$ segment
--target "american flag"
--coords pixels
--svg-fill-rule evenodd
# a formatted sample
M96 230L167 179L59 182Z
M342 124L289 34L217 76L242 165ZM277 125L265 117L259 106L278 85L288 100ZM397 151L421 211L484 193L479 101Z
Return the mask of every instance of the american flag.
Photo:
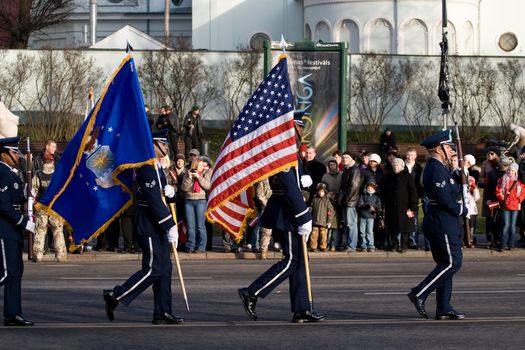
M297 149L293 118L294 106L288 75L286 55L282 55L279 61L259 86L250 98L235 121L220 151L212 176L208 202L207 218L212 222L217 223L233 236L238 241L242 238L243 230L248 220L254 213L251 201L252 195L247 191L256 183L286 168L297 165Z

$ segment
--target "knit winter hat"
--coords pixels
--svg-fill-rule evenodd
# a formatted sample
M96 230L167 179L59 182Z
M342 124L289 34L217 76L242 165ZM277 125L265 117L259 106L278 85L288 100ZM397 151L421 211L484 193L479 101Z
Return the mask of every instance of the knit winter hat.
M369 157L369 162L372 161L374 161L378 163L379 164L381 163L381 159L379 155L375 153L372 153Z
M474 166L476 164L476 160L474 156L470 154L468 154L464 156L464 160L469 162L471 166Z
M517 164L518 163L512 162L509 167L510 170L513 170L517 172L519 169L519 165Z

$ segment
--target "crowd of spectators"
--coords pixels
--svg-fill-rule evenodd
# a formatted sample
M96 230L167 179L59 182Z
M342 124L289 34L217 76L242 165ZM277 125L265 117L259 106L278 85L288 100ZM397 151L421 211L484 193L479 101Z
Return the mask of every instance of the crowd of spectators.
M311 208L314 217L313 228L308 247L310 251L347 251L374 252L377 248L402 253L410 249L430 250L430 244L424 237L419 224L424 214L425 198L423 191L422 176L426 155L418 155L416 148L408 148L404 154L399 153L393 132L387 129L381 136L380 147L383 156L364 149L358 154L337 151L323 161L317 157L316 149L310 145L303 145L299 148L304 172L312 177L313 185L303 190L305 200ZM486 219L486 247L499 250L512 249L517 245L525 245L523 233L525 229L525 212L520 204L525 197L525 150L514 158L501 155L502 148L488 144L486 150L486 159L480 166L476 164L476 158L470 154L464 155L464 170L460 169L457 155L449 160L447 165L456 180L460 181L461 170L466 172L470 230L464 237L464 248L485 246L476 239L478 212ZM516 238L517 227L520 237Z
M381 155L364 149L357 154L337 151L325 159L320 159L313 145L301 145L299 152L304 172L312 178L312 185L303 189L305 201L311 208L314 220L308 245L309 251L347 251L373 252L379 249L403 253L408 249L430 249L429 242L425 240L419 224L424 213L425 198L423 193L422 174L425 162L423 155L418 155L416 148L409 148L403 155L398 152L394 134L388 129L380 136ZM476 238L478 213L485 219L485 240L488 248L500 250L511 249L520 244L524 245L525 211L520 204L525 198L525 149L513 158L502 154L501 148L496 145L487 145L486 158L479 166L471 154L464 155L464 170L459 169L457 157L450 159L448 166L458 179L461 170L467 172L470 228L464 243L466 247L481 246ZM206 203L212 171L212 162L209 157L186 145L186 153L171 153L161 160L168 182L176 189L176 211L180 234L179 250L190 253L201 253L212 250L213 226L205 219ZM103 233L93 245L94 249L127 253L141 252L133 238L133 205ZM179 134L192 138L188 145L195 146L202 132L198 106L194 106L184 119L183 131L169 107L165 106L156 120L150 120L151 129L168 128L172 147L177 152ZM36 260L41 262L43 254L53 247L57 261L66 262L64 246L70 239L64 231L61 223L46 217L45 213L37 213L40 218L40 232L35 243ZM223 250L237 252L244 248L259 253L262 259L266 259L270 249L279 249L279 242L272 242L271 230L259 227L256 219L247 227L243 241L238 244L223 232ZM34 184L37 189L46 190L42 177L48 180L50 170L57 160L55 142L49 139L43 152L38 153L34 160L35 179ZM267 180L256 183L254 202L259 217L263 211L271 191ZM54 235L46 237L48 227ZM516 237L517 226L520 238ZM84 250L92 249L90 244Z

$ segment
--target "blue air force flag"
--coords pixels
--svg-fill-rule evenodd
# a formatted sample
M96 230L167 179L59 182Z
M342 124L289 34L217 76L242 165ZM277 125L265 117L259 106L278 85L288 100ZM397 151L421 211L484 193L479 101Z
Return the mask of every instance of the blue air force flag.
M102 95L91 112L70 142L60 160L47 190L37 204L37 208L59 216L73 233L75 245L71 250L99 235L117 217L132 204L132 196L133 168L137 168L147 163L154 164L155 156L149 126L145 112L143 99L133 58L129 55L123 61L106 87Z

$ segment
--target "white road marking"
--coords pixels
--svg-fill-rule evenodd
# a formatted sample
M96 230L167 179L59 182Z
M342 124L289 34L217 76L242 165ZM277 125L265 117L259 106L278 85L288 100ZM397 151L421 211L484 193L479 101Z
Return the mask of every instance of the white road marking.
M168 327L174 330L180 328L212 327L219 328L246 327L263 327L288 326L292 327L311 326L322 326L353 325L360 326L364 324L370 325L393 324L418 324L422 325L440 323L453 323L462 324L469 323L518 322L525 322L525 317L472 317L462 320L426 320L419 318L372 319L343 319L325 320L321 322L308 324L309 325L295 324L289 321L259 321L255 322L251 321L227 322L187 322L177 325L153 325L150 323L111 323L107 322L99 323L82 323L52 324L38 323L32 327L24 327L16 328L17 331L36 329L67 329L102 328L106 329L113 328L164 328ZM4 332L9 328L3 328Z
M311 279L353 279L353 278L357 279L361 279L368 278L366 279L377 278L383 278L381 279L390 278L423 278L427 276L425 275L365 275L361 276L355 275L338 275L336 276L312 276Z
M126 277L61 277L58 279L63 280L126 280L130 277L128 276L124 276ZM184 277L184 280L211 280L214 278L212 277ZM172 280L176 280L179 278L177 277L172 277Z
M454 290L453 293L456 294L484 294L505 293L525 293L525 290ZM408 291L403 291L405 292L365 292L362 294L367 295L406 295Z

